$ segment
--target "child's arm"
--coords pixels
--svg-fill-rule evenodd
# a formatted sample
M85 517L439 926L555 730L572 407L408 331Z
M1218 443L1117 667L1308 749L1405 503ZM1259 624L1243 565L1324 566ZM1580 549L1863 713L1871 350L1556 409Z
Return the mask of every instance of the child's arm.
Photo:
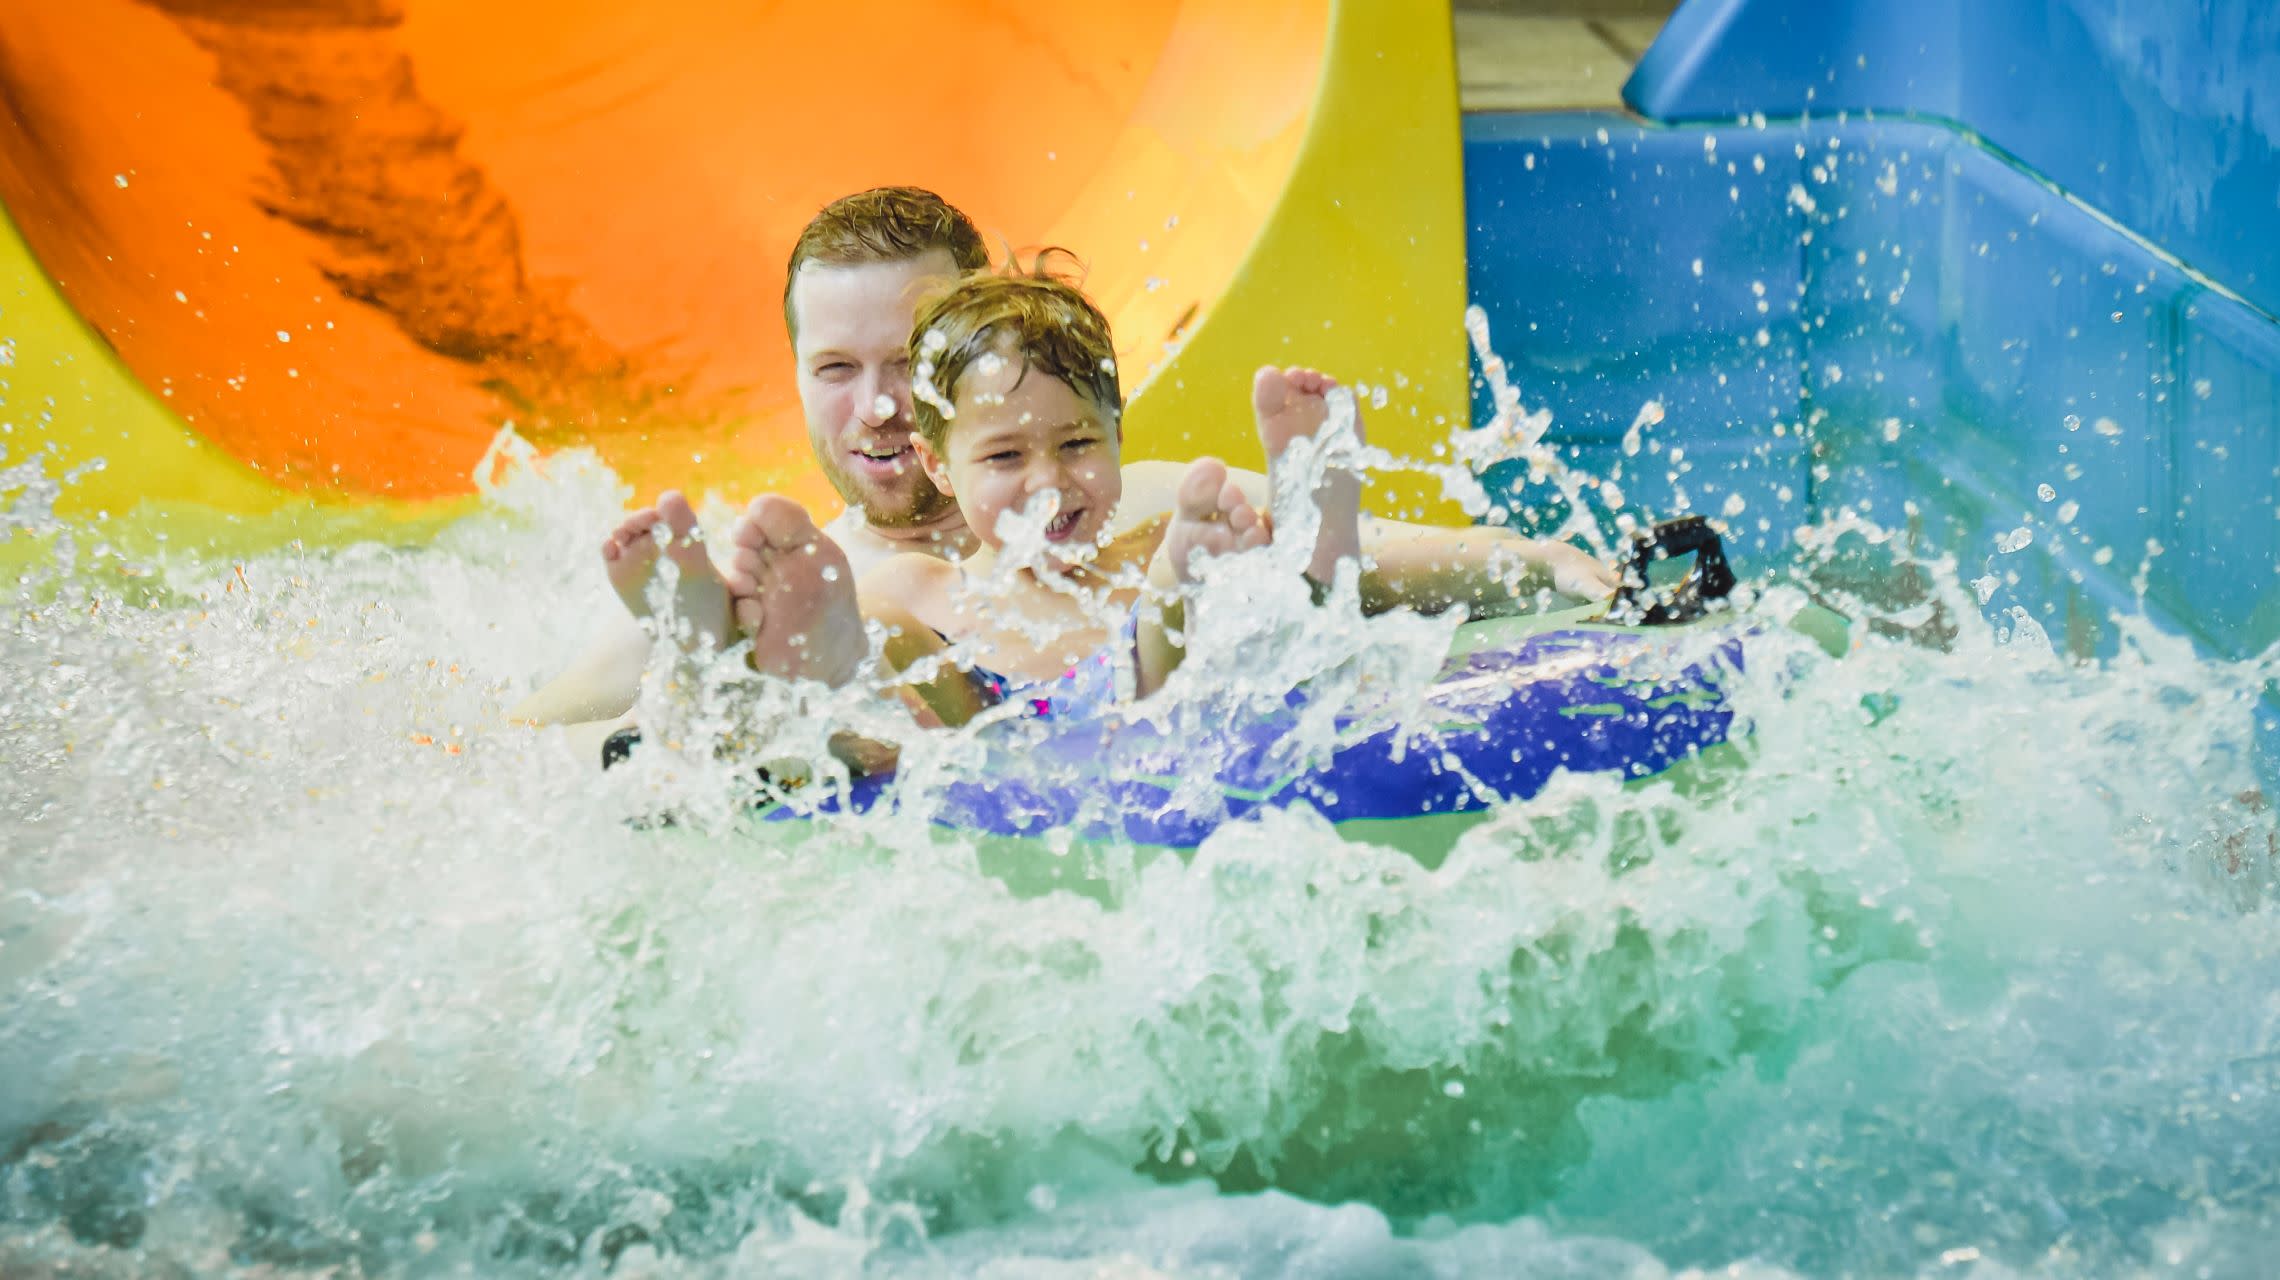
M928 659L939 659L947 648L947 642L894 598L903 585L898 575L874 573L858 582L858 602L866 622L877 623L885 629L883 656L888 668L900 675ZM969 676L946 661L933 664L918 676L885 687L880 693L901 701L923 727L962 726L987 707ZM830 735L829 751L858 777L892 772L899 763L899 746L843 730Z
M933 557L907 553L893 557L857 580L858 603L866 620L883 626L886 636L883 656L889 668L899 675L924 668L892 689L925 725L954 727L965 724L988 706L971 676L944 658L950 643L923 617L938 614L956 585L959 569Z

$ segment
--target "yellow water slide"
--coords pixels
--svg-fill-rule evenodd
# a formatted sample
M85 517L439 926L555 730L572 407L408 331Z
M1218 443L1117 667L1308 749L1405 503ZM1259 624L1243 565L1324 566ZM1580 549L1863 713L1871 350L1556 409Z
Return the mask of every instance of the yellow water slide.
M1425 455L1466 413L1460 149L1446 0L1144 0L1072 6L1040 0L847 0L829 5L660 0L0 0L0 465L46 450L49 474L102 459L64 498L64 514L233 543L431 520L462 508L479 462L504 425L543 449L589 445L638 488L830 497L806 450L780 308L785 254L799 227L831 198L881 183L927 185L970 212L996 245L1070 247L1119 335L1135 454L1179 458L1208 450L1257 463L1243 412L1250 368L1300 360L1391 391L1372 433L1395 451ZM1384 486L1376 505L1454 514L1423 487Z

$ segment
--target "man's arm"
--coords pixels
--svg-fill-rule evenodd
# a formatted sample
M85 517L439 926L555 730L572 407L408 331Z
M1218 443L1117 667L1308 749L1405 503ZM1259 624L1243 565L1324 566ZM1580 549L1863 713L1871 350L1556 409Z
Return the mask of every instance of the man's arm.
M1361 585L1365 608L1374 611L1402 605L1430 613L1460 604L1475 612L1494 613L1524 607L1546 588L1583 601L1611 597L1617 584L1611 571L1585 552L1564 542L1530 538L1495 526L1442 527L1364 516L1360 527L1366 568ZM1118 519L1125 526L1171 512L1186 464L1148 460L1128 464L1123 470L1126 491ZM1229 467L1228 476L1255 508L1271 510L1271 486L1267 475Z
M639 622L629 615L618 613L604 618L585 650L565 671L523 699L507 713L512 721L541 725L568 724L616 720L632 710L652 640Z
M1361 543L1367 568L1361 579L1362 604L1371 612L1401 605L1428 613L1461 606L1476 617L1513 612L1536 604L1545 590L1578 600L1606 600L1614 594L1618 584L1612 571L1585 551L1564 542L1528 538L1508 529L1489 526L1447 528L1364 518Z

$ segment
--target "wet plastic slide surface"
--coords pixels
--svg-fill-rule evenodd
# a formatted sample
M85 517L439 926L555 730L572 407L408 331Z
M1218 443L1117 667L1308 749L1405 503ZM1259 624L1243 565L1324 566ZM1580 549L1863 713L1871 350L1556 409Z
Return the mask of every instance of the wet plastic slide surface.
M1818 234L1799 251L1804 417L1821 416L1824 457L1879 459L1879 465L1834 472L1875 493L1832 487L1815 496L1822 506L1860 499L1950 516L1953 544L1966 557L2000 537L1996 581L2026 590L2044 619L2089 648L2103 612L2144 592L2150 607L2222 654L2248 655L2280 638L2280 7L2254 0L2032 0L2011 4L1694 0L1680 10L1625 89L1629 102L1667 121L1730 118L1737 110L1800 118L1809 154L1792 172L1807 200L1785 200L1788 215ZM1883 438L1886 418L1942 423L1935 436L1907 445ZM1921 124L1862 123L1863 112L1928 116ZM2040 535L2022 555L2020 530Z
M1595 474L1616 474L1641 517L1690 509L1720 516L1744 561L1771 562L1793 544L1794 531L1854 511L1956 557L1967 578L1986 577L1990 612L2024 607L2064 650L2110 650L2109 612L2136 609L2133 579L2142 568L2151 609L2232 657L2256 652L2280 636L2280 326L2207 286L1951 128L1915 122L1664 128L1599 116L1505 117L1467 122L1474 288L1529 404L1552 410L1555 438ZM1662 418L1634 435L1629 428L1650 401Z
M308 501L412 511L471 492L470 473L502 425L545 447L590 443L633 484L830 496L809 462L781 314L783 259L799 227L829 199L875 184L924 184L970 211L996 245L1073 248L1119 334L1128 395L1155 371L1128 420L1136 454L1245 453L1245 374L1256 362L1306 359L1363 381L1407 383L1378 436L1419 449L1463 415L1458 149L1446 6L1313 0L1195 0L1087 8L1080 22L1058 6L879 2L828 6L315 0L0 0L0 197L19 237L0 238L0 336L13 345L4 413L66 463L104 456L110 468L72 493L76 509L190 505L249 512Z
M2280 314L2280 7L2261 0L2019 0L1988 4L1951 0L1693 0L1682 6L1626 87L1626 100L1648 117L1671 121L1729 121L1756 113L1775 118L1871 112L1928 116L1963 125L2089 204L2272 314Z
M1860 517L1903 538L1916 556L1950 556L1999 627L2040 627L2064 654L2113 654L2116 615L2142 611L2216 655L2242 659L2280 640L2280 329L2268 307L2280 222L2272 182L2271 95L2237 93L2243 76L2280 58L2280 30L2266 9L2217 2L2128 6L2127 21L2090 0L1956 10L1948 6L1749 4L1694 0L1670 24L1628 90L1634 103L1679 118L1645 123L1609 115L1472 117L1465 128L1470 282L1528 404L1553 412L1552 437L1595 475L1615 474L1640 517L1691 509L1721 515L1741 556L1785 554L1797 532ZM2280 696L2267 695L2265 771L2280 780ZM2031 122L2005 112L2049 88L2050 113ZM2140 175L2127 199L2103 202L2114 172ZM1923 108L1926 118L1863 117L1898 105ZM1545 497L1513 474L1500 479L1532 503ZM2102 62L2076 56L2094 36Z

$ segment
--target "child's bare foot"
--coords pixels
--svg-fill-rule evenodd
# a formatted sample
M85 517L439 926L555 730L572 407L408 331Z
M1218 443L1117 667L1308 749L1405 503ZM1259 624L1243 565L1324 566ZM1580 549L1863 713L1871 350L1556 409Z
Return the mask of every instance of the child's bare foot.
M767 494L753 501L731 531L733 550L727 585L735 624L753 639L752 665L761 672L782 677L817 679L837 687L853 677L869 645L852 575L845 553L816 527L804 509L788 498Z
M1172 515L1150 564L1149 581L1162 595L1161 608L1141 610L1136 637L1136 692L1143 697L1152 695L1185 658L1185 639L1174 637L1185 628L1184 587L1194 581L1204 560L1269 544L1271 538L1269 523L1230 478L1224 463L1208 456L1192 462L1180 479Z
M1273 476L1286 449L1296 439L1316 437L1330 418L1328 395L1339 386L1335 379L1309 368L1265 368L1255 375L1253 396L1257 427ZM1360 556L1359 505L1360 477L1348 468L1333 466L1315 488L1313 495L1322 517L1306 573L1310 579L1326 585L1334 578L1338 561ZM1357 417L1355 430L1358 441L1361 428Z
M1175 511L1160 545L1175 580L1184 584L1194 580L1196 552L1210 558L1267 544L1271 540L1267 524L1230 479L1223 461L1206 456L1193 462L1183 476L1177 492Z
M653 504L629 514L604 542L601 550L607 576L611 586L630 613L637 617L647 616L649 612L646 590L661 548L655 531L662 519Z
M674 613L689 624L693 644L707 649L720 647L732 633L728 591L703 542L695 512L683 494L669 490L661 494L656 504L632 513L612 533L602 549L606 572L614 590L632 615L641 619L652 615L647 589L660 555L673 561L679 571L674 600ZM656 530L660 523L666 527L662 540Z

